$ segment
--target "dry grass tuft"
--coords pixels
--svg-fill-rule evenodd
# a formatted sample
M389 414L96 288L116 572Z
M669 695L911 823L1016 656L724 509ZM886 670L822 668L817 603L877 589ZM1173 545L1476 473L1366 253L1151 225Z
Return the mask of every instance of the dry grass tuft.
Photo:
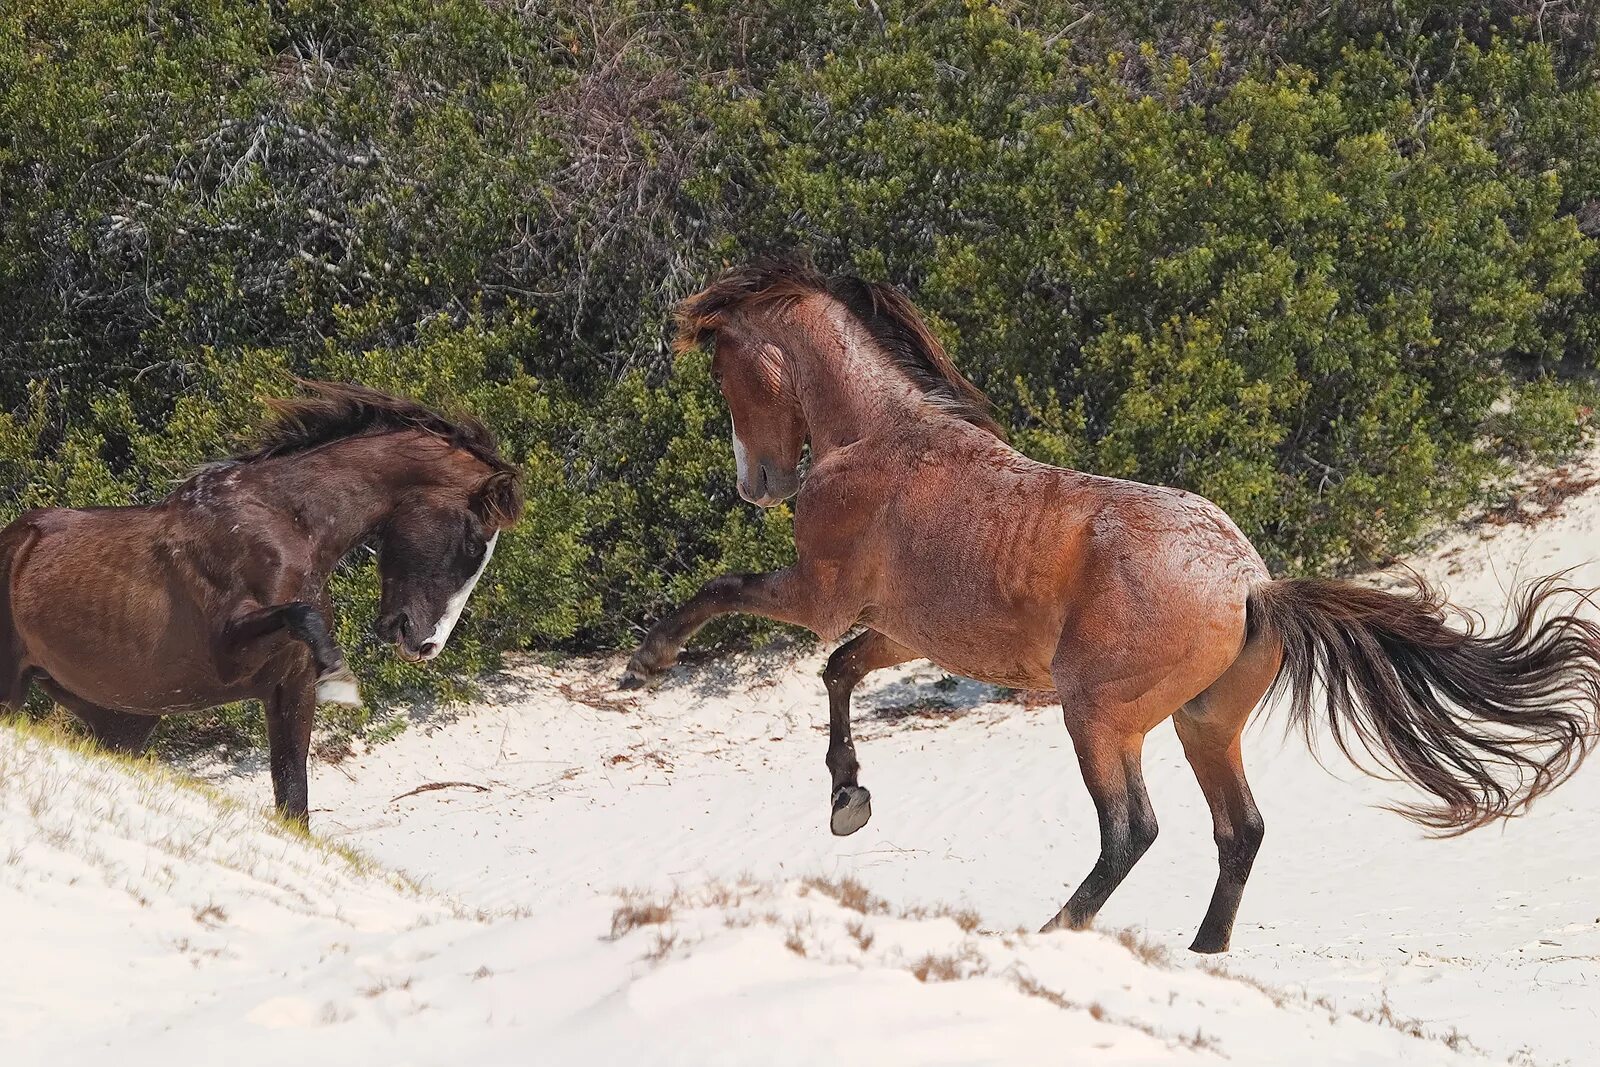
M1156 966L1167 967L1171 965L1171 955L1167 947L1149 940L1141 933L1131 928L1125 928L1114 932L1115 939L1141 961Z
M819 877L804 879L803 886L805 890L818 892L835 900L840 906L864 914L883 914L889 911L886 903L872 894L859 882L849 877L833 881Z
M1198 969L1212 976L1241 983L1255 989L1272 1002L1275 1007L1281 1009L1289 1002L1289 997L1283 991L1267 985L1249 976L1235 972L1213 960L1206 960L1197 964Z
M927 954L909 968L911 972L920 982L957 980L966 976L962 968L960 959L952 955L936 956L932 954Z
M946 913L965 933L972 933L978 929L982 918L973 910L969 908L961 908L952 910Z
M1086 1012L1094 1021L1138 1031L1163 1042L1174 1042L1188 1049L1221 1053L1221 1048L1214 1039L1208 1037L1198 1030L1194 1034L1165 1035L1152 1026L1137 1020L1112 1015L1097 1002L1086 1005L1072 1000L1045 986L1029 975L1014 972L1010 975L1020 991L1026 995L1042 999L1064 1010Z
M644 958L653 962L658 962L663 959L678 945L679 939L677 932L664 930L657 933L656 941Z
M192 916L196 922L204 926L215 927L224 924L227 920L227 915L225 910L215 903L209 903L203 907L195 909Z
M1516 525L1536 525L1559 516L1566 501L1591 489L1600 482L1600 477L1577 471L1564 466L1551 473L1545 480L1515 492L1503 503L1486 511L1481 518L1482 523L1495 526Z
M931 907L916 905L900 909L898 913L901 918L916 920L924 920L940 918L949 918L965 933L969 934L977 931L982 921L977 912L970 908L958 908L942 905Z
M408 978L398 982L387 979L382 979L374 985L362 990L361 995L370 998L376 998L388 992L401 992L410 990L413 983L413 978Z
M1029 975L1018 973L1013 975L1013 979L1021 992L1026 995L1042 999L1064 1010L1088 1010L1095 1020L1103 1020L1105 1013L1098 1004L1089 1005L1087 1009L1082 1005L1043 985Z
M1325 1013L1330 1023L1346 1016L1389 1027L1416 1039L1439 1042L1454 1050L1483 1055L1482 1050L1473 1044L1468 1037L1453 1027L1448 1032L1440 1033L1430 1030L1418 1020L1397 1016L1385 995L1378 1009L1360 1007L1345 1011L1326 996L1309 997L1291 994L1267 985L1249 976L1235 972L1212 960L1198 964L1199 969L1210 975L1246 985L1259 991L1279 1010L1297 1002Z
M1422 1039L1436 1036L1425 1029L1420 1020L1398 1016L1394 1011L1385 993L1378 1009L1360 1008L1352 1010L1349 1014L1356 1018L1390 1027L1415 1038Z
M641 927L664 924L670 921L674 915L671 905L658 902L637 903L630 901L622 904L613 913L609 939L615 941L632 931Z

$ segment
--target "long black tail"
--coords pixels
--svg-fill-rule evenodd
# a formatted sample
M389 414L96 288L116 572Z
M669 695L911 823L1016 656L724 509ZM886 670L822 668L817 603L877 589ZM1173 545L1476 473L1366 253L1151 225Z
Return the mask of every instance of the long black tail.
M1320 682L1326 719L1342 752L1365 771L1356 746L1439 801L1395 808L1398 812L1447 837L1523 813L1533 800L1561 784L1576 771L1600 732L1600 625L1575 613L1547 613L1551 601L1588 598L1556 576L1531 583L1517 593L1509 626L1498 634L1486 634L1480 618L1450 606L1418 579L1408 591L1395 593L1340 580L1299 579L1265 582L1251 592L1248 606L1251 629L1279 637L1284 661L1271 691L1289 690L1293 721L1311 735L1317 717L1312 703Z

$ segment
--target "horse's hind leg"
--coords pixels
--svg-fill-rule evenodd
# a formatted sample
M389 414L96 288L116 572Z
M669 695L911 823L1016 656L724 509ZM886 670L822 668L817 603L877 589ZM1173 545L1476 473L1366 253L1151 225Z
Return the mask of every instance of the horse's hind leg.
M1247 879L1264 835L1264 823L1251 794L1243 768L1240 739L1245 723L1278 671L1279 651L1276 644L1253 638L1232 666L1215 682L1174 716L1174 725L1212 813L1219 860L1219 875L1209 907L1190 949L1202 953L1226 952Z
M826 762L831 777L830 794L832 799L831 830L834 835L847 836L862 827L871 817L870 793L858 783L859 766L851 736L850 705L853 690L868 673L917 658L915 653L874 630L867 630L838 648L830 657L823 673L830 704L830 736Z
M66 708L85 725L92 737L100 744L111 751L132 755L143 753L162 716L135 714L108 709L88 702L68 692L50 680L39 678L38 683L41 689L57 703Z
M1084 930L1158 836L1158 824L1143 781L1141 762L1144 731L1121 723L1115 709L1072 708L1066 721L1078 756L1082 774L1097 810L1102 848L1094 866L1059 913L1044 926L1041 932L1061 928Z
M73 707L72 711L87 727L98 743L113 751L131 755L141 754L146 750L151 736L161 720L161 716L132 714L97 708L90 712L83 707Z

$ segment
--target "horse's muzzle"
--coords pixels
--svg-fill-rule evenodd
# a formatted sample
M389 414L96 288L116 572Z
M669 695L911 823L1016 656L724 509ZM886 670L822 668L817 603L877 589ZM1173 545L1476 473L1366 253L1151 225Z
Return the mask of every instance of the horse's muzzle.
M400 611L382 616L375 626L375 633L380 639L393 643L399 656L408 662L416 663L432 659L441 650L433 641L419 641L415 636L415 625L408 612Z
M739 479L738 490L743 499L759 507L770 508L793 496L799 487L799 474L797 469L792 468L785 470L777 468L766 460L754 465L754 470L750 478Z

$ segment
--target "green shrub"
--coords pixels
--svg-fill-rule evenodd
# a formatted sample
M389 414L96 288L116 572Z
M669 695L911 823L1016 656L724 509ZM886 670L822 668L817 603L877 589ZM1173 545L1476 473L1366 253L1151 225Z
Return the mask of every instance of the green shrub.
M507 5L468 0L17 1L0 13L0 413L0 519L30 505L153 500L197 461L224 453L294 373L353 379L484 414L528 473L529 517L498 555L440 671L398 664L369 637L376 582L360 560L336 577L341 637L378 700L419 687L447 693L502 648L616 649L714 572L780 566L791 555L788 509L758 513L735 498L725 416L700 355L672 365L669 308L734 258L801 247L825 266L904 284L1033 456L1114 475L1185 485L1223 504L1281 571L1329 570L1384 556L1472 500L1505 462L1573 447L1590 407L1579 381L1600 352L1600 77L1595 17L1584 5L1270 4L1019 3L780 0L764 5L603 0Z

